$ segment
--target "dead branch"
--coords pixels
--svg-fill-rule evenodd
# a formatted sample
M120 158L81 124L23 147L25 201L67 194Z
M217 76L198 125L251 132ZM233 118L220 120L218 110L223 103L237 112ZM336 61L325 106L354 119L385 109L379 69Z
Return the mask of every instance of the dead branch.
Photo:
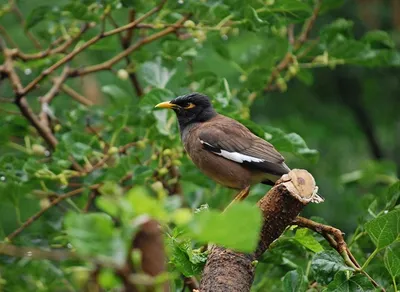
M266 250L273 241L277 239L296 217L309 201L313 201L316 187L314 179L307 171L295 169L291 171L288 175L284 175L275 185L258 203L264 219L263 225L258 246L253 254L244 254L220 247L215 246L212 248L204 270L200 285L200 291L205 292L211 291L216 292L227 292L232 291L239 292L250 291L254 275L254 268L253 261L259 258Z

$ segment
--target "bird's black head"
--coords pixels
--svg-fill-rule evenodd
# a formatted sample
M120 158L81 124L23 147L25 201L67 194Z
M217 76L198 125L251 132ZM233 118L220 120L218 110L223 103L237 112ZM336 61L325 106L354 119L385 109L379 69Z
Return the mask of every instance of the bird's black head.
M213 117L217 114L213 108L208 96L198 93L191 93L186 95L180 96L168 102L164 102L155 106L158 108L166 108L173 109L177 116L179 123L181 131L188 125L194 123L203 122L207 121Z

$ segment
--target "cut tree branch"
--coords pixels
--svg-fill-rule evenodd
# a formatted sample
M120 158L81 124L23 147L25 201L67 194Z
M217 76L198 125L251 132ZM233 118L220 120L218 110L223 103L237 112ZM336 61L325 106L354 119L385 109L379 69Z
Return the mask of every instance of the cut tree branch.
M263 225L258 246L253 254L245 254L233 251L222 247L214 246L211 250L206 263L200 285L200 292L246 292L250 291L254 276L254 268L253 261L258 259L266 250L272 242L278 238L297 216L307 203L314 199L316 187L314 179L307 171L295 169L283 176L275 185L258 203L264 219Z

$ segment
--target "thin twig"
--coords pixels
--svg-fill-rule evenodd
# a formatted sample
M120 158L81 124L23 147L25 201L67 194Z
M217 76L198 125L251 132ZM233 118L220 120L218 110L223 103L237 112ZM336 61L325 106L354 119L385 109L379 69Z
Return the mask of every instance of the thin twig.
M321 0L317 0L312 14L305 24L299 36L296 41L291 40L294 42L293 51L296 51L301 48L304 43L306 42L310 32L316 20L321 7ZM274 68L270 77L267 82L266 87L265 85L264 91L272 91L278 88L274 83L277 78L278 78L279 74L289 66L293 60L294 56L292 52L287 52L286 54L276 67ZM289 40L290 42L292 37L291 35L293 32L293 28L289 26Z
M43 259L55 261L63 261L69 259L77 258L77 255L67 250L45 250L33 247L25 247L17 246L5 243L0 243L0 254L15 257L25 257L33 259Z
M18 48L18 45L16 43L11 37L8 33L6 29L2 26L0 26L0 33L3 35L5 39L12 47L17 48Z
M314 8L313 12L311 16L306 22L301 33L296 42L294 48L296 50L301 47L308 38L308 36L312 29L316 20L321 7L321 0L317 0L317 2Z
M80 103L86 106L92 106L93 104L93 102L77 92L66 84L62 84L61 86L61 90L72 97L74 99Z
M3 103L13 103L14 101L12 99L8 98L0 97L0 102Z
M27 36L32 42L34 46L38 49L42 49L42 47L39 41L38 40L32 33L25 29L25 23L26 23L23 15L16 4L15 1L11 1L12 6L12 10L19 20L25 31L25 33Z
M6 238L7 241L11 241L17 236L24 230L39 218L48 210L62 201L68 198L81 194L86 188L82 187L69 192L63 195L59 196L54 200L47 206L26 220L19 228L14 231L9 235ZM89 187L87 187L91 190L95 190L101 186L101 184L96 184Z
M62 44L56 48L52 49L62 38L57 39L55 42L50 45L48 49L32 54L26 54L22 52L19 50L15 52L15 57L22 59L20 60L26 61L45 58L45 57L54 55L65 52L74 42L80 38L83 33L87 31L87 29L91 27L90 25L86 24L81 28L81 29L78 34L73 37L71 37Z
M138 97L141 97L143 94L143 90L140 84L135 72L128 72L129 78L131 82L133 87L135 90ZM119 35L120 42L123 49L125 50L130 46L133 35L133 28L132 28L128 30L127 31L125 36L123 36L121 32ZM128 54L128 56L125 56L125 61L126 59L127 66L132 66L133 64L131 59ZM115 28L119 27L117 23L110 14L109 17L110 21ZM130 10L130 17L129 21L131 22L135 20L135 15L134 10Z
M48 121L49 112L48 114L49 109L49 105L52 100L59 92L60 88L68 76L69 66L65 66L60 76L56 78L54 78L53 86L51 88L44 96L40 98L41 106L41 111L39 114L39 118L43 124L47 127L49 127L49 119Z
M364 273L375 287L381 289L381 291L386 291L381 286L364 271L362 270L360 265L352 254L347 245L344 239L342 231L334 227L327 225L322 224L303 217L298 216L292 223L292 225L299 225L297 226L308 228L322 235L329 243L343 258L346 264L351 267L357 272Z
M96 189L92 191L89 195L88 200L83 210L84 213L87 213L92 205L95 199L99 194L98 190Z

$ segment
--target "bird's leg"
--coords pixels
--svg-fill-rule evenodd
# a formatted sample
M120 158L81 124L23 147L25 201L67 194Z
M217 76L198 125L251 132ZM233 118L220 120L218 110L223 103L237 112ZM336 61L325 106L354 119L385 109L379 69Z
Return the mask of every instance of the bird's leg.
M229 208L234 204L237 202L242 201L249 195L250 186L247 186L247 187L241 190L235 197L232 201L224 210L225 211Z

